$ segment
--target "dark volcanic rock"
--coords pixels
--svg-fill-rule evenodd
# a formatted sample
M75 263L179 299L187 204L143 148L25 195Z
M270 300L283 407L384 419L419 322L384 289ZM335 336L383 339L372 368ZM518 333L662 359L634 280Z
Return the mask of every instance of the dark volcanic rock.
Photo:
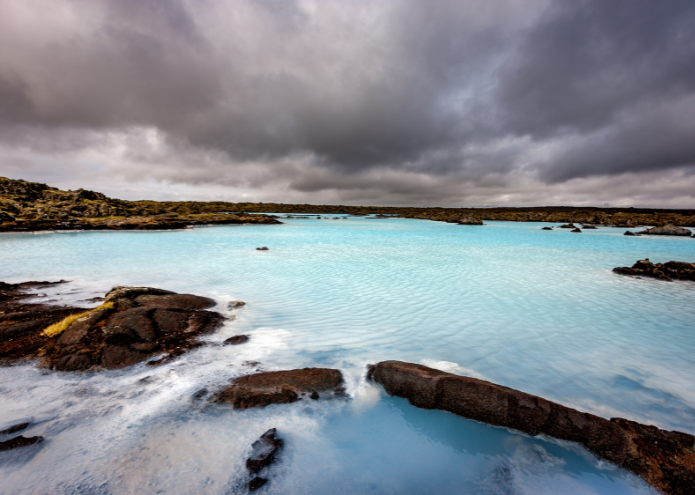
M267 372L243 376L235 380L231 385L215 396L214 402L223 403L231 403L235 409L244 409L254 407L261 407L272 404L283 404L297 401L301 396L330 391L338 395L344 392L342 386L344 382L340 370L317 368L305 368L294 370Z
M640 235L631 231L627 231L623 234L626 236L637 236Z
M270 249L267 247L259 247L255 249L261 251L266 251Z
M591 224L582 224L582 229L597 229L597 227L595 225Z
M388 394L406 398L413 405L426 409L439 409L492 425L510 428L535 436L539 434L579 443L598 456L631 471L666 493L679 495L692 494L695 483L695 437L686 433L666 431L619 418L609 420L563 406L529 394L478 379L455 375L420 365L395 361L385 361L369 367L368 378L382 385Z
M545 226L547 227L542 227L542 230L553 230L553 228L551 227Z
M266 484L268 480L265 478L259 477L255 477L249 482L248 487L249 491L254 491L260 488Z
M652 263L647 259L638 261L631 267L615 267L612 272L623 275L640 276L655 278L666 281L677 280L684 280L695 281L695 264L691 263L672 261L665 263Z
M0 443L0 452L22 447L33 445L39 443L43 441L43 437L40 436L30 437L19 436Z
M239 345L247 342L250 340L249 336L245 335L236 335L229 338L224 341L224 345Z
M6 365L18 359L40 357L46 365L57 371L80 371L96 368L117 369L147 360L158 353L165 352L165 357L150 364L159 364L173 360L190 349L202 345L196 337L215 330L224 319L219 313L202 310L216 303L211 299L188 294L179 294L161 289L141 287L116 287L106 295L104 305L91 310L79 308L57 308L48 306L19 304L14 300L25 296L21 291L28 287L40 287L40 283L18 286L0 283L0 352L0 357ZM46 328L76 313L83 313L58 335L48 336L43 332Z
M228 304L228 308L229 310L233 310L238 309L246 305L246 303L242 301L230 301Z
M4 430L0 431L0 434L10 434L15 433L24 429L28 427L30 425L29 421L24 423L20 423L12 426Z
M639 234L650 235L659 235L682 236L689 236L693 233L690 230L676 226L671 224L669 224L659 227L655 227L639 232Z
M276 453L283 447L283 440L277 436L277 432L274 427L264 433L259 439L252 444L252 455L247 459L246 464L247 469L253 474L258 473L260 470L274 462Z
M582 232L581 229L577 228L573 228L575 229L571 230L571 232L576 233L580 233Z
M568 228L573 229L577 227L572 223L568 223L560 226L560 228Z

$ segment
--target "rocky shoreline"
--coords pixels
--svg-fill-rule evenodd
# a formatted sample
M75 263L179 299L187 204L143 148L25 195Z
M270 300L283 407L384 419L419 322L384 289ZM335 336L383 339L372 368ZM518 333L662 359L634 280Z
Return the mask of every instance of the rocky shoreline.
M572 409L536 396L481 380L444 372L421 365L397 361L385 361L368 367L368 379L380 384L388 394L407 399L412 405L425 409L439 409L491 425L509 428L534 436L541 434L551 437L578 443L599 457L609 461L639 476L664 493L672 495L692 494L695 481L695 436L685 433L665 430L620 418L606 419Z
M576 207L567 206L545 207L503 207L469 208L405 207L261 203L144 201L128 201L110 198L98 192L84 190L64 191L42 184L0 177L0 232L43 230L91 230L95 229L126 230L177 229L193 225L246 224L271 224L282 223L272 216L263 213L302 214L374 215L378 218L396 217L422 219L467 225L482 225L484 221L497 221L571 223L633 228L641 226L673 226L695 227L695 210Z

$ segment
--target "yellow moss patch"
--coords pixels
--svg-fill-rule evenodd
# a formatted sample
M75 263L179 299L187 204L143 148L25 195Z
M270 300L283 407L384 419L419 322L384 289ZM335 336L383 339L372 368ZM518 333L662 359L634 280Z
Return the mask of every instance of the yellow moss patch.
M73 323L80 318L88 315L99 309L105 308L109 308L113 307L113 302L107 302L97 307L84 312L71 315L67 317L61 321L54 324L46 328L43 332L46 336L51 337L56 336L60 334L64 331Z

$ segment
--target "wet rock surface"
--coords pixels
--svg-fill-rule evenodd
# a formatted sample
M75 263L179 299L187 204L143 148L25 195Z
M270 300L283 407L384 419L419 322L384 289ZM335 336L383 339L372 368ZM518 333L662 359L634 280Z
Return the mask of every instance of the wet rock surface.
M211 299L189 294L179 294L161 289L142 287L117 287L107 293L103 306L92 309L26 304L21 304L20 299L27 297L25 290L44 286L43 281L25 284L1 284L0 289L0 323L0 363L7 365L21 360L40 358L42 364L57 371L82 371L90 369L116 369L146 361L155 355L164 353L163 357L151 363L161 364L171 361L190 349L201 345L197 337L215 330L224 319L221 314L204 310L216 303ZM47 335L44 330L70 316L77 317L55 336Z
M551 227L545 226L547 227L542 227L542 230L548 230L550 231L554 229Z
M29 422L26 422L22 423L16 424L5 429L1 431L0 432L1 435L12 434L27 428L28 427L30 423Z
M573 228L575 229L571 230L571 232L576 233L580 233L582 232L581 229L577 228Z
M6 441L0 442L0 452L11 450L36 444L41 442L44 440L42 436L29 437L19 436Z
M596 455L634 473L665 493L679 495L692 494L695 483L695 437L686 433L665 430L620 418L606 419L566 407L529 394L481 380L452 374L416 364L394 361L385 361L369 367L368 378L382 385L388 394L404 398L419 408L444 410L474 420L497 426L511 428L533 436L540 434L581 444Z
M654 227L640 232L637 234L644 235L658 235L681 236L691 236L692 232L688 229L678 227L672 224L666 224L668 225Z
M238 345L243 344L249 341L250 340L249 336L245 335L236 335L227 339L222 343L225 345Z
M260 373L243 376L237 379L228 387L214 396L213 401L219 403L231 403L235 409L245 409L255 407L261 407L272 404L283 404L295 402L303 397L330 395L340 396L344 394L343 379L340 370L319 368L305 368L293 370Z
M277 436L277 432L274 427L264 433L259 439L252 444L252 453L246 462L246 466L250 473L255 474L265 467L269 466L275 459L276 454L284 445L283 440Z
M638 261L631 267L615 267L612 272L623 275L637 276L654 278L666 281L677 280L684 280L695 281L695 264L686 262L670 261L666 263L653 263L648 259Z

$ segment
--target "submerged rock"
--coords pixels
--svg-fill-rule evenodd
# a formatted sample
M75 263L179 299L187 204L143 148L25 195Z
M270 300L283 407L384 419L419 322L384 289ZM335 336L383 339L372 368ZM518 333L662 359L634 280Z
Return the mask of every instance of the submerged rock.
M682 236L691 236L692 232L689 230L684 228L678 227L672 224L668 224L660 227L655 227L639 232L639 234L650 235L659 235Z
M634 232L630 231L627 231L623 234L626 236L638 236L641 235Z
M573 228L575 229L571 230L572 233L580 233L582 232L581 229L577 228Z
M553 230L553 228L551 227L545 226L547 227L542 227L542 230Z
M249 491L254 491L260 488L266 484L268 480L265 478L260 477L256 476L249 482L248 487Z
M235 409L245 409L253 407L261 407L272 404L283 404L295 402L304 396L310 396L314 394L329 393L336 395L344 395L343 378L340 370L319 368L305 368L293 370L260 373L243 376L237 379L228 387L216 395L212 401L219 403L231 403Z
M255 249L261 251L266 251L270 249L267 247L259 247Z
M230 301L228 304L228 308L229 310L233 310L238 309L246 305L246 303L242 301Z
M252 453L246 462L246 466L250 473L255 474L275 461L275 454L283 447L284 443L282 439L278 437L276 428L272 428L264 433L259 439L252 444Z
M23 423L16 424L14 425L9 427L4 430L0 431L0 434L10 434L15 433L24 429L28 427L30 424L29 422L25 422Z
M695 481L695 437L686 433L664 430L620 418L606 419L566 407L538 397L482 380L456 375L415 364L396 361L385 361L369 367L368 378L382 385L388 394L404 398L419 408L444 410L474 420L497 426L511 428L533 436L542 434L555 438L579 443L598 456L634 473L665 493L680 495L691 494Z
M33 445L41 442L44 440L42 436L29 437L19 436L6 441L0 442L0 452L14 449L18 448Z
M638 261L631 267L615 267L612 272L623 275L642 276L654 278L667 281L676 280L684 280L695 281L695 264L684 262L671 261L663 264L659 263L654 264L647 259Z
M249 341L250 339L248 335L236 335L227 339L222 343L225 345L238 345L243 344Z

